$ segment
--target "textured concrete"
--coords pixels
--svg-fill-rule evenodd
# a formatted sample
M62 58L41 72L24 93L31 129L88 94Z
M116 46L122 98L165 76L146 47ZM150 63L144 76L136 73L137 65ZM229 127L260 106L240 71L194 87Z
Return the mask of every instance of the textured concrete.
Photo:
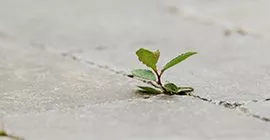
M18 135L30 140L57 140L61 139L70 140L101 140L106 139L129 140L168 139L207 140L211 139L232 140L267 140L270 136L269 91L270 87L269 42L268 37L269 33L267 5L268 1L264 0L253 2L242 0L237 4L231 0L220 0L216 1L202 0L147 0L117 0L113 1L99 0L46 0L27 0L23 1L3 0L0 3L0 103L1 115L0 122L9 133ZM164 96L153 97L146 99L136 93L136 85L144 83L125 76L132 68L144 68L137 60L134 52L141 47L161 50L161 64L182 52L192 50L200 53L166 73L164 79L195 88L194 97Z

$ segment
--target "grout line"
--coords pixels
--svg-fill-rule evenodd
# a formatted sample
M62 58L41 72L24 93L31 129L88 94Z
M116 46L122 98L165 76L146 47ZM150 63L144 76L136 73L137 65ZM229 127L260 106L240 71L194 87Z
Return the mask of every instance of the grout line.
M180 16L188 21L194 21L204 25L210 25L218 27L223 29L224 30L224 34L225 36L229 36L234 33L235 33L241 36L249 36L258 39L262 39L269 40L269 38L267 36L267 35L260 33L260 32L242 25L241 27L241 24L236 24L227 20L222 20L218 18L211 16L207 16L209 15L202 14L196 11L191 11L186 8L181 7L182 10L178 10L178 8L173 6L170 7L175 8L177 9L176 14L180 15Z
M247 115L247 116L251 116L252 117L266 122L270 122L270 118L264 117L251 112L246 108L244 107L239 107L239 111Z
M236 102L232 103L225 101L214 101L210 99L204 98L197 95L193 95L193 93L191 96L197 99L213 104L225 107L226 108L240 111L242 113L257 119L262 120L260 121L270 122L270 118L264 117L251 112L245 107L242 107L246 104L242 103L238 103ZM270 99L265 99L262 101L267 101ZM256 103L255 101L254 103Z
M202 101L217 105L222 106L229 109L238 110L244 114L245 114L254 118L261 120L261 121L270 122L270 118L264 117L253 113L248 110L248 109L242 106L246 105L248 103L252 102L254 103L261 102L265 102L270 101L270 98L265 99L261 100L255 100L247 101L247 103L243 103L235 102L232 103L227 101L222 101L214 100L202 97L198 95L191 94L190 96L197 99L202 100ZM92 61L87 60L83 60L78 57L73 55L69 53L61 53L62 56L70 58L81 63L83 63L94 66L98 68L106 70L112 72L112 73L120 75L134 79L133 75L127 74L123 71L118 70L111 68L110 67L110 66L98 64ZM137 79L135 79L147 84L151 84L151 82L145 80Z

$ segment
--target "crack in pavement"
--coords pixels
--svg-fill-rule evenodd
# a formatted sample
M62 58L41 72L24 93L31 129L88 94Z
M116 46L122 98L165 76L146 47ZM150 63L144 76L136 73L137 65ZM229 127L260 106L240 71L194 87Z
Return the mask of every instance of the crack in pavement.
M251 37L255 39L260 39L264 41L268 41L270 40L270 36L258 30L253 27L248 26L244 25L241 23L236 23L232 21L219 18L209 15L200 13L200 11L196 11L195 9L191 9L184 7L178 7L174 5L168 5L167 8L168 13L174 16L179 16L179 17L184 19L187 21L193 21L203 25L206 25L218 27L222 29L223 31L224 36L228 37L235 33L236 34L244 37L246 36Z
M266 122L270 122L270 118L258 115L249 111L248 108L244 107L244 105L248 105L246 104L251 103L265 102L270 101L270 98L268 98L260 100L256 100L246 101L242 103L238 102L233 102L218 100L214 100L202 97L198 95L192 94L188 95L199 100L210 103L215 105L222 106L229 109L237 110L246 115L260 120ZM61 53L62 56L70 58L78 62L83 63L108 71L112 72L112 73L120 75L134 79L134 76L126 73L123 71L117 70L110 67L110 66L98 64L92 61L87 60L83 60L76 56L70 53ZM138 79L136 79L147 84L151 84L152 86L152 82L144 80Z
M229 109L237 110L248 116L250 116L257 119L262 120L260 121L270 122L270 118L269 118L262 116L256 114L249 111L248 108L244 107L244 105L248 104L246 103L231 102L225 101L216 101L202 97L197 95L192 94L189 96L195 97L193 98L199 99L206 102L217 105L222 106ZM270 99L268 98L269 99L264 99L260 101L269 101ZM256 103L258 102L254 102L254 100L253 99L251 102Z
M188 10L188 9L183 7L179 8L175 6L168 6L169 10L171 8L175 10L173 10L174 15L178 15L185 19L186 20L198 22L198 23L206 25L210 25L222 28L224 30L224 34L225 36L229 36L234 33L235 33L241 36L250 36L250 37L269 40L269 37L253 29L246 27L241 26L229 21L216 18L212 16L207 16L209 15L199 13L199 11Z

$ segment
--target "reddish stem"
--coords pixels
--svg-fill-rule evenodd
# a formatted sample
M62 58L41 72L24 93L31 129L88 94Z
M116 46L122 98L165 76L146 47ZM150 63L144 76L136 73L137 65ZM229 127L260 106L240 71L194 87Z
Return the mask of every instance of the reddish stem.
M161 76L163 72L162 71L159 75L158 71L154 70L156 71L154 71L157 76L157 78L158 78L156 82L162 89L166 94L167 91L165 87L164 87L162 83Z

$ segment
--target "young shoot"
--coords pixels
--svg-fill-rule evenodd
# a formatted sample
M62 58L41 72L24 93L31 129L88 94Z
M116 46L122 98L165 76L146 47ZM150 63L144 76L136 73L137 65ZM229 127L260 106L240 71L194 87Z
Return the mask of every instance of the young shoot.
M162 81L162 75L163 75L165 71L174 66L185 60L191 56L195 54L197 54L197 52L187 52L176 57L170 61L160 70L158 70L157 65L160 55L160 54L159 50L155 51L152 51L142 48L135 53L138 57L139 61L140 61L145 65L151 69L136 69L132 71L132 75L135 77L145 80L151 83L152 87L144 86L139 86L138 85L139 89L138 91L142 93L154 95L158 94L175 95L187 95L194 90L193 89L192 87L180 87L173 83L165 83L165 85Z

